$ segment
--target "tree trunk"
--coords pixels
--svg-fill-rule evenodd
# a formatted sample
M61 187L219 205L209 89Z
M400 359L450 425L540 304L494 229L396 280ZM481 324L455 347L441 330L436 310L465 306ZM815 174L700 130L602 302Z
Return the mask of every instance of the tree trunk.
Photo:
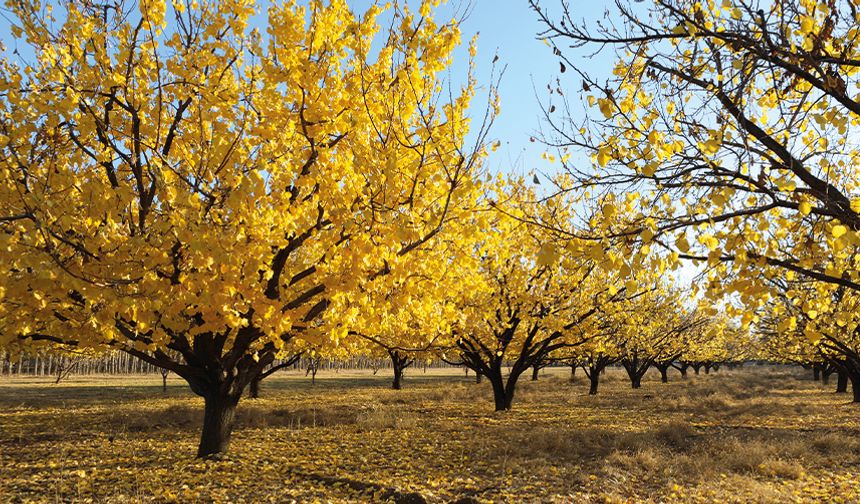
M704 365L704 370L706 375L708 375L710 373L711 367L709 364L705 364L707 365Z
M630 359L623 359L622 364L626 371L630 380L632 388L637 389L641 387L641 379L642 377L650 366L650 364L646 361L644 362L638 358L635 354L634 357Z
M537 381L539 377L539 373L540 369L538 366L533 366L532 371L532 381Z
M687 371L690 365L685 363L680 366L679 370L683 379L687 379Z
M699 375L699 373L701 365L699 364L692 364L691 366L693 367L695 375Z
M203 427L197 454L198 458L219 458L227 453L235 418L235 412L239 397L214 391L204 397L205 402Z
M842 370L837 370L837 382L836 393L847 393L848 378L848 374Z
M822 369L821 375L822 383L825 386L829 384L830 377L836 369L830 365L828 365Z
M394 375L392 385L392 389L396 390L400 390L402 387L402 381L403 369L396 365L394 367Z
M495 407L495 411L505 411L510 409L510 403L507 399L504 382L500 370L497 372L493 371L488 378L492 384Z
M525 370L518 372L512 370L506 383L502 375L501 361L491 367L490 372L487 376L491 383L493 388L495 411L505 411L511 409L514 395L515 387L520 372Z
M589 378L590 382L589 395L595 395L598 393L599 377L600 374L599 371L594 371Z
M162 390L163 394L167 392L167 377L170 371L166 370L162 370L161 373L163 385Z
M852 370L847 373L852 385L853 397L853 403L860 403L860 370L856 370Z
M816 381L820 381L820 370L819 366L815 365L814 367L813 365L813 380Z
M668 383L668 366L657 366L660 372L661 376L661 382L664 383Z
M576 377L576 371L577 367L576 363L571 365L570 382L574 382Z
M392 389L396 390L400 390L402 387L403 372L412 362L408 357L395 350L390 350L389 353L392 363L394 377L393 375Z
M249 397L255 399L259 398L259 391L260 383L262 378L258 375L251 380L249 384Z
M480 373L476 373L476 376L475 383L478 384L482 383L482 374Z

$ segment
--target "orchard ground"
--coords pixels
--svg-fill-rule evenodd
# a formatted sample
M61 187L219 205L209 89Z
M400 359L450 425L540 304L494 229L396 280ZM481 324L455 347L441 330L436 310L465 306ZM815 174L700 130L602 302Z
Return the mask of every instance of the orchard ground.
M682 378L673 373L669 384L660 384L658 374L648 374L640 390L632 390L621 369L609 369L598 396L588 396L586 379L581 374L570 384L568 368L548 368L537 382L521 381L512 412L494 413L489 383L478 384L458 370L408 370L403 391L388 390L390 376L357 371L319 372L314 386L303 373L281 372L264 382L260 399L241 401L229 459L220 462L194 459L203 405L178 378L171 377L167 393L162 393L160 376L71 377L57 386L48 378L0 378L0 499L4 502L316 502L421 501L415 493L428 502L663 502L860 502L860 408L811 378L811 371L746 365L743 369Z

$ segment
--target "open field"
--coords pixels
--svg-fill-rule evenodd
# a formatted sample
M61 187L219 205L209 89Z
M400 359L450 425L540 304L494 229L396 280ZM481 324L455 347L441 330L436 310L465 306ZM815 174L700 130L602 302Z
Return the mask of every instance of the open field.
M358 372L321 372L314 387L303 374L281 373L264 383L260 400L242 400L228 461L198 461L194 457L203 405L178 378L171 378L167 394L161 392L160 376L75 378L54 386L48 378L0 378L0 494L3 502L355 502L386 500L418 503L416 492L429 502L729 502L860 502L860 410L844 395L836 395L800 371L751 367L681 380L675 373L668 385L649 375L640 390L631 390L621 370L608 370L598 396L588 397L584 376L571 385L566 369L550 369L536 382L523 381L511 412L493 413L489 384L477 385L457 371L409 371L403 391L388 390L389 376Z

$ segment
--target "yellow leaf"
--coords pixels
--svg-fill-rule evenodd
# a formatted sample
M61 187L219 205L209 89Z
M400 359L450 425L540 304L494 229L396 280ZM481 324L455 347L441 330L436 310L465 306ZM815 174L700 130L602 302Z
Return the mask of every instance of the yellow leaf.
M685 235L681 234L676 238L675 244L679 251L683 253L687 253L690 247Z
M543 266L548 266L556 262L558 256L558 252L555 246L551 244L547 243L542 245L538 253L537 257L537 261L538 265Z
M632 280L628 280L625 284L625 287L628 292L628 294L635 292L638 288L638 284L635 279L630 279Z
M812 32L814 28L814 19L809 16L801 16L800 30L802 34L806 35Z
M611 158L607 148L603 148L598 151L597 158L598 165L601 167L605 167L608 163Z
M707 234L700 237L700 242L704 245L711 251L713 251L717 249L719 245L718 239L711 235Z
M602 207L602 212L605 219L609 220L617 214L617 208L614 204L610 203L605 203Z
M831 230L831 235L832 233L833 237L838 238L846 234L847 232L847 228L843 225L834 225Z

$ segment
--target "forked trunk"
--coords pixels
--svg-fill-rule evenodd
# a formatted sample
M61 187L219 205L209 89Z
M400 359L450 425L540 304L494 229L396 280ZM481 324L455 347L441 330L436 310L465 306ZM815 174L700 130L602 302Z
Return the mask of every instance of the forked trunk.
M631 377L631 385L633 389L637 389L641 388L641 376L637 374Z
M661 376L661 382L664 383L668 383L668 366L664 367L660 366L658 366Z
M393 371L393 376L392 389L399 390L402 388L402 382L404 371L412 362L408 357L395 350L390 350L389 353L392 363Z
M492 385L494 398L495 411L505 411L511 409L515 387L518 376L512 373L508 378L507 383L503 378L500 365L492 367L487 377L490 381Z
M495 411L505 411L510 409L510 402L507 400L507 396L503 380L499 372L498 376L488 376L491 382L493 390L495 409Z
M540 369L538 366L533 366L532 371L532 381L537 381L539 377L539 373Z

